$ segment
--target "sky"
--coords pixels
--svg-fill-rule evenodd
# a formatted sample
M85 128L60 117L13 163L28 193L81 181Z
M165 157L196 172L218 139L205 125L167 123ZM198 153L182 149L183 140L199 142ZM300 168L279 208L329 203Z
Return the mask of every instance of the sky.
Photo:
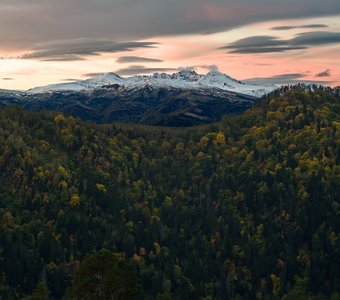
M25 90L34 87L54 83L85 79L104 72L114 72L123 76L161 72L171 73L184 69L193 69L201 73L216 70L223 72L237 79L260 84L308 82L321 83L334 86L340 85L340 0L299 0L126 0L0 0L0 88Z

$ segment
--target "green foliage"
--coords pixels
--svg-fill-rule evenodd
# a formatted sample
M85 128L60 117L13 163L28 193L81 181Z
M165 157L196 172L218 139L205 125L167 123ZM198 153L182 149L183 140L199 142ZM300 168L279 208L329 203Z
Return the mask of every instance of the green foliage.
M25 298L24 300L49 300L49 294L48 290L46 286L43 282L39 282L36 288L31 296Z
M106 250L102 250L85 258L80 264L79 269L75 271L71 290L72 299L79 299L83 300L88 299L135 299L138 294L137 281L136 273L133 267L126 260L122 255L114 254Z
M88 280L92 266L97 266L112 281L119 258L111 253L124 253L123 265L132 260L136 266L138 277L144 291L142 299L290 299L298 297L309 299L338 299L340 280L338 269L340 253L339 217L340 213L340 110L339 97L330 90L309 93L294 90L262 101L241 116L227 117L220 123L191 129L153 128L129 125L99 126L70 117L47 112L43 113L26 112L16 107L0 109L0 299L19 299L31 294L43 277L51 299L62 299L72 284L71 279L74 273L76 292L82 293L81 282ZM91 256L96 251L104 248L111 252L101 252Z

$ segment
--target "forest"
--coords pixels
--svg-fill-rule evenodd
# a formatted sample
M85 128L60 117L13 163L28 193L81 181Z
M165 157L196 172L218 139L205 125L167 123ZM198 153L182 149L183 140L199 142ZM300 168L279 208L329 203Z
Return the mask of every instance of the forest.
M328 90L316 90L310 93L297 88L283 93L276 93L258 102L250 109L238 116L226 116L218 123L184 129L121 124L99 125L55 112L28 112L17 106L0 108L0 299L205 299L333 299L340 299L340 96ZM108 281L110 286L118 280L131 283L135 291L117 298L113 298L104 293L99 297L81 296L84 291L83 283L93 268L104 268L109 265L121 269L118 278L111 274Z

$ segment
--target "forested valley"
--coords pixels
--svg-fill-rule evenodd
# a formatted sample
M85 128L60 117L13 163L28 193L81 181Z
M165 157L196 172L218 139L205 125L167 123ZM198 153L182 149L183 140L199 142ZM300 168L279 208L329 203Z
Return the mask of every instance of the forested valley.
M161 128L136 125L98 125L55 112L27 112L16 106L0 108L0 299L87 299L82 286L77 285L91 268L84 268L89 260L105 269L100 257L121 269L121 280L130 280L135 289L134 293L123 295L123 299L340 299L340 142L340 96L326 90L306 91L294 89L281 95L275 94L259 102L240 116L227 116L219 123L191 128ZM113 299L105 295L97 299Z

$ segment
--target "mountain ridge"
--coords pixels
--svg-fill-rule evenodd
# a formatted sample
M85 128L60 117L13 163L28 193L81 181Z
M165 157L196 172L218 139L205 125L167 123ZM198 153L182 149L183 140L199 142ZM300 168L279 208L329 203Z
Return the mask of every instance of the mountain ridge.
M270 86L251 85L243 83L223 73L216 71L211 71L204 75L203 74L199 74L192 70L182 70L178 72L170 74L164 73L156 73L149 75L137 75L129 77L122 77L114 73L106 73L84 80L80 80L67 83L52 84L50 85L33 88L27 91L29 94L38 94L62 91L76 91L89 92L108 85L117 85L124 86L128 89L142 88L148 85L158 88L162 88L195 89L205 89L218 88L223 90L237 93L259 98L278 88L274 85Z
M212 71L204 75L188 70L183 70L174 74L157 73L150 75L136 76L125 78L113 73L107 73L85 80L33 89L28 92L0 90L0 106L19 105L28 110L36 111L47 110L57 111L98 123L129 123L160 126L185 127L217 122L225 115L242 113L253 105L255 101L267 98L273 93L282 95L294 86L272 87L267 88L257 86L257 90L249 90L250 86L243 83L225 74L216 71ZM307 92L312 92L319 89L332 89L329 91L338 95L339 90L320 86L300 84L297 88ZM243 92L250 91L250 95Z
M25 92L9 91L0 92L0 105L9 105L13 104L20 105L26 109L35 111L48 110L58 111L98 123L111 123L118 122L165 126L183 127L215 122L219 120L226 114L239 114L251 107L254 101L278 88L273 86L269 87L249 85L243 83L225 74L215 71L211 71L204 75L191 70L182 70L174 74L156 73L149 75L138 75L124 78L114 73L106 73L84 80L44 86L31 89Z

